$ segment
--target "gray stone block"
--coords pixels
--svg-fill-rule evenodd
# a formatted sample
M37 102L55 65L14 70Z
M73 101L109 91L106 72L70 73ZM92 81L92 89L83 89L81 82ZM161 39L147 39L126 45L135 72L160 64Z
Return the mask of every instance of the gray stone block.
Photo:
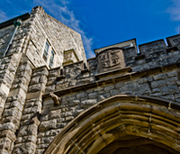
M92 92L94 93L89 93L88 95L89 99L93 99L97 98L97 92Z
M57 121L54 119L53 120L45 121L41 122L40 126L39 127L39 131L43 132L50 129L56 128Z
M179 93L179 90L177 86L169 86L165 87L161 87L160 89L163 95L170 95Z
M164 80L157 80L159 81L154 81L151 83L151 87L154 88L162 87L166 86L166 81Z
M85 100L81 102L81 105L82 107L91 106L97 103L97 99L88 99L90 100Z
M156 80L161 80L166 78L166 74L164 73L160 74L158 74L153 76L153 79Z

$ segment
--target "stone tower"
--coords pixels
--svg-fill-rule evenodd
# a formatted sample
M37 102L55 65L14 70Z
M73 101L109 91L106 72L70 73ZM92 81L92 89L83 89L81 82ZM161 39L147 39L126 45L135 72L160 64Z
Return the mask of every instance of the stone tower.
M163 39L136 46L136 39L126 41L102 48L96 49L96 57L86 60L84 49L80 34L66 26L44 12L43 8L38 6L32 9L31 15L28 13L0 24L0 132L0 154L51 154L133 154L150 153L163 154L176 154L180 153L180 71L180 35L173 36L166 38L167 45Z

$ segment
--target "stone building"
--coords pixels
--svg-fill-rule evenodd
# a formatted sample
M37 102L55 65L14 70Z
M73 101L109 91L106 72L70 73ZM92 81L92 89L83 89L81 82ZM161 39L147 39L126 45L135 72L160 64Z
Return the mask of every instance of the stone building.
M84 49L80 35L76 32L45 13L42 7L35 7L30 14L28 13L0 24L0 122L0 154L43 154L126 154L140 154L144 153L149 154L176 154L180 153L180 44L180 35L176 35L171 37L166 38L166 44L163 39L136 46L136 40L134 39L123 42L95 50L96 57L86 60Z

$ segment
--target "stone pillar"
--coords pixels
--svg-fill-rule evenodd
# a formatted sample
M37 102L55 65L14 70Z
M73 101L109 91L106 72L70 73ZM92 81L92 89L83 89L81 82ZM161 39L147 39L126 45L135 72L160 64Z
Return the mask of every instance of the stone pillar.
M26 91L27 93L29 83L31 78L30 78L32 70L31 65L32 64L28 61L24 63L21 63L16 73L14 82L13 83L7 99L5 104L4 111L2 115L2 120L1 118L2 123L0 125L0 154L6 154L12 153L13 145L14 147L14 142L16 139L16 134L18 130L20 123L24 106L24 104L26 96Z
M13 154L34 154L36 150L36 143L38 131L38 127L40 122L39 119L42 107L42 93L46 92L45 91L45 86L47 81L48 71L46 67L40 67L42 68L35 69L32 74L32 76L27 95L25 103L25 105L21 122L21 125L18 134L17 139L15 143L15 148L14 146Z
M9 93L10 89L12 85L12 83L14 79L15 74L20 61L21 54L16 54L0 59L0 120L4 109L5 102Z

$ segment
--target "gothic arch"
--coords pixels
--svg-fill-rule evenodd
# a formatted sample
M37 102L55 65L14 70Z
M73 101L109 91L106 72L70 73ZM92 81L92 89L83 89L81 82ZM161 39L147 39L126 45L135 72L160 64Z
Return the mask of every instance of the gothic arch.
M66 126L55 138L46 151L45 154L50 154L48 153L57 154L97 154L95 153L102 154L106 152L109 154L131 154L135 150L137 151L133 153L140 153L144 150L148 154L153 152L159 154L161 153L168 154L170 153L175 154L180 152L180 137L179 133L180 129L180 106L178 103L172 102L162 99L145 96L137 96L117 95L102 101L83 112Z

